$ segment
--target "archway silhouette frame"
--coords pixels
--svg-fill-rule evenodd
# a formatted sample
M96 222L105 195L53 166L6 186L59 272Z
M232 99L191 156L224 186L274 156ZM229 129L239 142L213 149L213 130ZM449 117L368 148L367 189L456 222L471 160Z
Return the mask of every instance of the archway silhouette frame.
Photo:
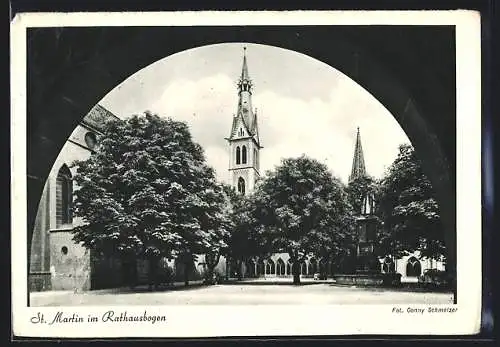
M455 30L453 26L253 26L195 27L129 27L29 28L27 36L27 98L27 140L28 200L27 209L28 249L30 249L33 226L44 183L59 152L71 132L94 105L119 84L137 71L169 55L200 46L231 42L246 42L270 45L300 52L325 63L342 72L369 92L388 109L407 134L423 164L423 168L435 188L445 230L445 239L447 247L448 268L455 274L456 254L455 217L456 213L455 174L456 133Z

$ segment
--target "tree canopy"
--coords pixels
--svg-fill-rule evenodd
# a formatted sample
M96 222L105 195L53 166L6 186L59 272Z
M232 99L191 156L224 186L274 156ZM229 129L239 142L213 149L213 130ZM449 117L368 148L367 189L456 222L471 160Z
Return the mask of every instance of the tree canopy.
M443 228L441 222L438 205L435 198L435 194L430 182L423 172L420 161L412 146L408 145L400 145L398 156L389 168L384 178L381 180L378 195L379 204L378 213L384 225L380 238L379 249L380 253L399 255L405 251L420 251L423 256L439 259L445 252Z
M202 148L193 141L187 125L146 112L143 116L133 116L124 121L115 120L105 124L99 144L89 159L75 162L77 169L74 179L77 185L75 193L75 215L83 218L83 224L74 228L74 240L82 243L84 247L106 254L132 254L137 256L170 258L211 251L225 247L224 239L230 224L225 208L227 203L222 185L216 183L213 169L206 164Z
M342 183L330 173L327 166L305 156L300 157L282 160L281 164L272 171L268 172L263 180L256 188L253 199L255 207L255 218L260 224L262 228L262 235L269 250L273 252L288 252L293 265L294 283L299 283L299 263L311 253L327 256L345 248L344 243L351 238L353 221L351 209Z

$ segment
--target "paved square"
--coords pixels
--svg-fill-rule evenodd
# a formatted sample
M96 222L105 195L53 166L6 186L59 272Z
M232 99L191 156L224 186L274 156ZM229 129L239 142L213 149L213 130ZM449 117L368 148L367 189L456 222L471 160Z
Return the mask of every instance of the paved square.
M279 284L238 283L207 286L193 286L186 288L177 288L173 290L161 290L154 292L144 291L120 291L116 290L92 291L82 293L64 292L46 292L30 293L31 306L60 306L115 305L255 305L289 304L309 305L350 304L453 304L453 295L449 293L427 292L418 292L401 289L369 288L345 287L329 283L307 284L296 286L287 283Z

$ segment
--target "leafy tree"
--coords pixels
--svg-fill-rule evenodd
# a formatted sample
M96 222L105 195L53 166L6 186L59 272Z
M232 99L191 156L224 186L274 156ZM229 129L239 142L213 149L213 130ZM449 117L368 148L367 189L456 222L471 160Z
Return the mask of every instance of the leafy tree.
M257 187L254 198L256 218L262 226L262 236L271 251L288 252L292 264L293 280L294 284L300 284L300 263L311 253L326 255L341 251L352 233L352 212L342 183L331 174L326 166L303 155L298 158L286 159L273 171L267 173L265 178Z
M234 190L231 186L224 184L219 184L222 193L221 197L223 197L222 206L220 206L220 210L222 213L219 220L219 224L215 229L219 228L225 231L221 236L218 243L213 245L209 251L205 254L206 274L206 279L211 280L213 276L215 268L219 262L221 255L226 255L230 246L228 242L233 229L234 229L233 214L234 207L237 197L237 196Z
M213 170L206 164L202 148L193 141L187 125L146 112L143 116L133 116L125 121L111 121L105 124L101 141L89 159L75 162L77 172L74 178L78 188L75 192L75 215L83 218L83 224L73 229L74 240L99 253L112 256L118 255L127 260L143 257L150 260L153 273L160 257L179 258L186 263L191 262L194 254L205 252L222 246L227 221L223 210L224 200L221 187L216 184Z
M233 228L226 242L228 246L226 254L227 258L236 262L236 266L238 278L242 278L241 269L241 263L253 257L269 255L271 253L267 244L263 236L263 227L258 220L255 211L255 200L253 195L248 195L244 196L236 193L232 187L231 189L233 193L232 202L233 209L231 216L233 223Z
M378 194L379 205L378 212L380 217L384 224L378 247L379 255L393 254L399 256L405 251L420 251L423 256L439 259L443 256L445 252L443 227L440 218L439 209L431 183L422 171L421 164L412 146L404 144L399 147L399 154L382 180Z

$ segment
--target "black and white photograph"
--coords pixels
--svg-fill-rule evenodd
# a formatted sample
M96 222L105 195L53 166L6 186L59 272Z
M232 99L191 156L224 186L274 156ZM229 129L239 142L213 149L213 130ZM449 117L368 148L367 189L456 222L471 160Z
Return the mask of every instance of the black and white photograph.
M480 93L478 19L473 12L403 12L389 16L373 12L346 13L297 11L272 17L256 13L140 14L134 18L124 14L74 14L59 18L54 14L26 14L13 23L12 51L25 60L12 64L26 79L11 78L13 95L12 126L13 189L12 240L14 327L23 336L82 337L223 336L377 334L468 334L479 330L481 305ZM321 315L339 316L334 325Z

